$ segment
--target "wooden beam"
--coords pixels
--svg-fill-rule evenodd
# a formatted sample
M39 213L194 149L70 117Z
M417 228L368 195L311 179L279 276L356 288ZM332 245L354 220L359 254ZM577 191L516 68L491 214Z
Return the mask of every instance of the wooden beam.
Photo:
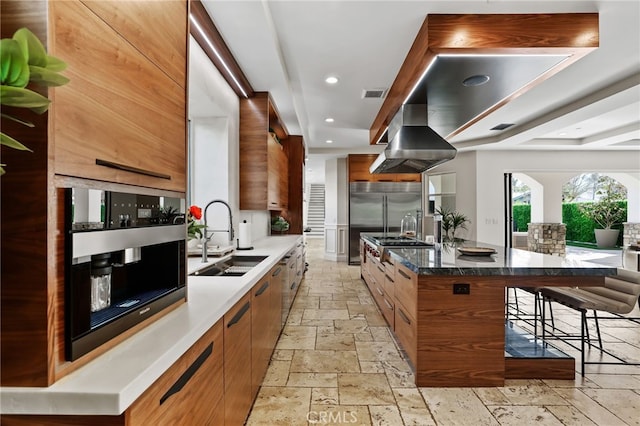
M248 98L254 96L254 90L235 59L200 0L190 0L190 33L198 43L231 87L239 97Z

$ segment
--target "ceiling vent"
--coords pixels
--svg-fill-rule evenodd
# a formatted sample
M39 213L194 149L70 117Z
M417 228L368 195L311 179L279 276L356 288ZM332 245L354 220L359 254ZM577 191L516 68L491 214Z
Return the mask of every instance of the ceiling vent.
M499 124L490 129L491 130L497 130L499 131L504 130L514 125L514 123L501 123L503 124Z
M376 88L378 89L364 89L362 93L362 97L363 99L370 98L383 98L386 94L388 89L380 88Z

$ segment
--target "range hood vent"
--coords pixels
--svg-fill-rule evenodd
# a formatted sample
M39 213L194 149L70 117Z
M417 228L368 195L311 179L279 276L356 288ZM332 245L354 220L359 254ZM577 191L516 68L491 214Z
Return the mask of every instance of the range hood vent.
M374 174L383 173L421 173L430 169L455 157L457 150L443 138L427 125L427 104L407 104L402 106L400 111L395 116L389 126L388 133L389 142L386 149L382 152L370 167L370 173Z

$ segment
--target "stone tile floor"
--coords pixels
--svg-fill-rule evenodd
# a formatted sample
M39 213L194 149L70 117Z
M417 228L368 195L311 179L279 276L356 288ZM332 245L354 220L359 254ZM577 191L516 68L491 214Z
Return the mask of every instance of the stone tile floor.
M273 356L265 379L248 419L247 425L421 425L603 425L640 425L640 366L588 366L584 379L577 371L575 380L508 380L504 387L484 388L417 388L410 369L360 277L359 266L352 266L323 259L323 239L308 239L307 254L309 267ZM611 320L601 324L605 346L620 354L640 361L640 327L627 321ZM554 316L557 326L569 330L579 328L579 314L554 304ZM519 300L523 308L531 304L530 295L523 293ZM559 348L579 358L579 351L558 343ZM600 355L594 350L588 358L596 358Z

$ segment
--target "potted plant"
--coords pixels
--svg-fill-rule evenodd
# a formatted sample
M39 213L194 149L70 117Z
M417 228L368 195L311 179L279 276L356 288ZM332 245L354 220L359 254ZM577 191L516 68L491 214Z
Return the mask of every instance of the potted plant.
M272 219L271 227L272 231L280 232L281 234L285 232L289 229L289 224L282 216L278 216L273 218Z
M18 117L12 112L10 108L26 108L37 114L41 114L48 110L51 100L28 88L27 84L35 84L46 87L59 86L69 83L69 79L58 73L66 68L66 63L55 57L48 55L40 40L27 28L21 28L14 33L13 38L5 38L0 41L0 68L1 72L0 101L2 108L1 118L16 122L29 127L34 127L33 123ZM0 144L14 149L32 151L28 147L4 132L0 132ZM4 164L0 164L0 175L4 173ZM8 111L5 107L9 107Z
M620 205L620 201L624 198L622 193L612 190L611 185L606 185L603 190L597 191L601 197L597 202L584 203L579 206L580 210L597 225L602 229L595 228L594 232L597 246L601 248L610 247L615 247L618 239L619 229L612 229L613 226L621 223L626 220L626 210Z
M470 221L467 216L459 212L446 207L442 207L437 208L435 213L442 216L442 220L443 240L448 241L456 241L461 239L456 238L456 233L458 229L467 229L467 225Z

